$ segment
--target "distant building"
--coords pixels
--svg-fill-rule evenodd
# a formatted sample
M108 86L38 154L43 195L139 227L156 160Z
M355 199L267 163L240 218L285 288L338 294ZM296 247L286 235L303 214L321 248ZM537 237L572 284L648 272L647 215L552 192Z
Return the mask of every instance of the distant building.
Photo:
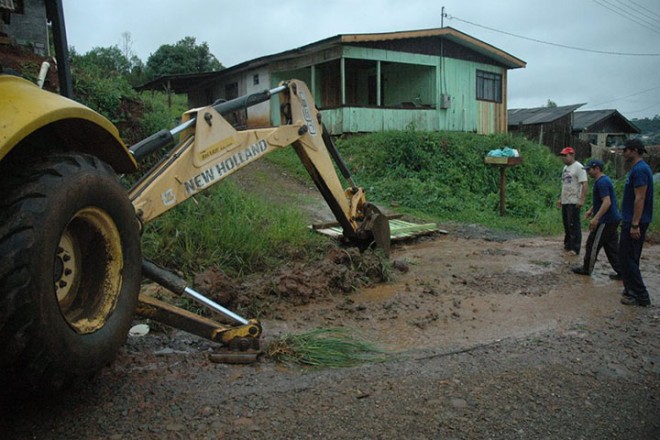
M1 25L0 29L2 33L3 38L0 43L5 44L11 43L31 48L33 52L41 56L47 56L49 49L49 38L45 0L0 0L0 10L2 13Z
M512 109L508 111L508 129L510 133L518 133L531 140L547 146L557 155L567 145L575 147L578 157L586 157L590 155L587 147L579 148L579 145L575 145L573 133L574 117L574 111L585 104L576 104L567 106L530 108L524 109Z
M573 132L580 140L587 142L594 146L606 148L622 144L629 137L634 134L639 134L640 130L631 122L616 110L595 110L593 111L576 111L574 115Z
M355 34L339 35L277 54L254 59L217 72L162 77L142 86L138 90L164 89L187 94L191 108L208 105L219 99L230 99L275 87L281 81L294 78L306 81L315 98L317 106L322 112L324 122L331 134L369 132L404 128L413 125L420 130L448 130L484 133L498 133L507 131L507 70L526 67L525 62L499 49L452 28L445 28L372 34ZM240 115L238 125L253 127L279 124L279 105L277 99L249 108L249 118Z
M618 145L622 143L632 135L640 133L638 128L616 110L575 111L585 104L576 104L567 106L553 107L543 107L523 109L512 109L508 111L509 132L522 134L526 138L547 146L557 155L562 148L570 145L576 149L577 156L581 158L592 157L602 157L601 149Z

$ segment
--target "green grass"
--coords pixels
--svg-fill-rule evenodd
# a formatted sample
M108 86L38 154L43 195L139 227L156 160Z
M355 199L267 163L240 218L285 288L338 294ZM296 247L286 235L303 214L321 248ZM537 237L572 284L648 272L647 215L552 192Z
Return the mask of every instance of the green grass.
M155 133L162 129L169 129L173 128L178 124L183 113L188 110L186 95L171 95L171 108L169 107L167 94L163 92L143 92L138 95L144 104L147 106L148 110L141 118L141 129L145 137Z
M368 199L384 206L392 205L402 212L441 222L448 221L475 223L491 228L532 235L553 235L563 233L561 215L556 203L560 189L560 177L563 163L545 147L522 138L502 134L486 136L468 133L399 131L378 133L341 139L337 144L354 175L354 180L366 188ZM499 216L499 171L497 167L484 165L483 159L490 150L507 146L518 149L524 164L506 169L506 191L505 216ZM624 178L616 180L617 195L620 203ZM658 212L660 189L655 188L655 212ZM656 215L651 230L659 231L660 215ZM588 207L591 200L591 191L588 196Z
M216 264L229 274L240 275L275 267L288 259L304 254L315 255L324 242L323 238L310 231L300 213L292 208L268 202L241 192L233 182L225 181L169 212L147 225L143 239L144 254L167 267L175 268L189 275Z
M379 362L385 360L385 352L371 343L362 340L345 330L341 329L318 329L300 334L290 334L270 343L266 351L268 357L277 361L288 363L294 363L306 366L339 368L348 367L371 362Z
M368 199L384 207L395 207L397 211L415 216L425 221L450 221L476 223L497 229L509 229L526 234L558 234L562 229L559 212L554 205L559 191L559 180L562 163L543 146L505 135L484 136L468 133L440 132L392 131L338 139L337 146L353 174L353 181L366 189ZM506 204L506 217L499 217L499 170L495 167L483 165L483 159L489 150L510 146L519 150L524 158L523 165L507 169ZM310 181L293 150L285 149L269 156L267 159L286 169L289 174L305 181Z
M339 140L338 147L353 173L354 182L366 188L368 200L384 207L395 206L397 211L417 217L424 221L475 223L494 229L525 235L557 235L563 232L560 210L555 205L559 193L562 162L545 147L517 137L463 133L401 131L354 136ZM145 254L168 267L192 273L215 264L230 274L245 274L274 267L292 257L317 254L325 239L308 231L301 214L294 206L283 206L254 197L238 190L232 182L226 181L177 208L147 226L144 241ZM524 161L522 165L507 169L506 216L499 216L499 173L498 168L484 165L483 159L490 150L506 146L519 149ZM312 186L311 180L293 150L289 148L270 154L265 160L275 163L288 174ZM660 189L656 188L655 203L655 218L649 234L660 239ZM614 180L620 204L624 178Z

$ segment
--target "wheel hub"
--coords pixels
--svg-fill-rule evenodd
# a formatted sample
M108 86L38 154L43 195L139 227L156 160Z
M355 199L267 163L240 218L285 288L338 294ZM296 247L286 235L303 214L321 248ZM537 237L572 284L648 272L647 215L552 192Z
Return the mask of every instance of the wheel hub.
M90 207L78 211L67 225L61 236L54 257L53 275L54 279L54 287L59 307L66 321L76 332L84 334L94 332L103 326L116 306L122 285L123 258L120 234L112 218L102 209Z

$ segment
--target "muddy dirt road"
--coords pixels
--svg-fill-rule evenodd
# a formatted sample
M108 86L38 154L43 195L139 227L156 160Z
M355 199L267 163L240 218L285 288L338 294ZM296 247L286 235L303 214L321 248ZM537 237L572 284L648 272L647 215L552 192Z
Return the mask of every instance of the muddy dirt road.
M620 283L609 279L607 263L598 262L592 278L572 274L570 269L580 258L563 254L560 238L508 238L495 236L478 227L451 227L448 234L395 246L393 254L396 268L391 281L348 294L340 293L312 301L307 305L281 307L263 326L268 337L315 328L344 327L392 352L387 362L351 368L308 370L266 362L245 366L214 364L207 359L214 346L182 332L152 332L142 338L130 338L117 360L94 381L51 401L16 404L3 409L1 422L2 438L31 439L380 439L408 438L425 439L597 438L660 439L660 265L660 245L646 247L642 266L655 306L644 308L619 305Z
M263 322L265 339L317 328L347 328L390 352L387 362L344 369L305 369L268 362L245 366L214 364L207 359L214 345L196 337L154 326L146 337L130 337L117 359L93 381L50 401L14 403L0 410L0 438L9 439L481 439L660 439L660 245L647 246L641 264L654 306L646 308L628 307L619 304L620 283L609 279L607 263L598 261L593 277L574 276L570 269L580 258L563 254L561 238L515 238L472 225L439 225L450 233L394 246L392 259L395 263L391 281L348 293L342 292L342 274L347 275L346 258L329 258L341 267L322 261L322 266L285 269L274 276L288 289L295 289L306 301L278 301ZM237 182L247 191L265 191L268 198L305 207L310 222L326 221L331 217L317 191L301 185L261 161ZM332 288L322 288L333 273Z

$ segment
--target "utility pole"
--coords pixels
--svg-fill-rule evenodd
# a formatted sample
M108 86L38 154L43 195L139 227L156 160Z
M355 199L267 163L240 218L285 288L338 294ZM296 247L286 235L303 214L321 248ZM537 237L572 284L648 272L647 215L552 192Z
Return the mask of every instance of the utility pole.
M444 26L445 8L446 7L442 6L441 11L441 28L445 27Z

